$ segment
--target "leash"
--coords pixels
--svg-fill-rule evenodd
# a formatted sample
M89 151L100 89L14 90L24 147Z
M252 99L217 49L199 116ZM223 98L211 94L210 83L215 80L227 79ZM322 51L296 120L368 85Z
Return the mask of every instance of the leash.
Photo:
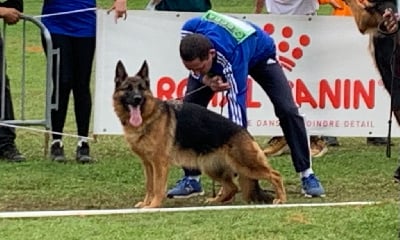
M390 88L390 111L388 123L388 132L386 150L386 155L389 159L391 156L391 132L392 128L393 108L394 100L393 93L395 81L396 81L395 77L396 72L395 71L396 58L397 46L397 42L399 39L399 34L398 31L393 39L394 43L393 44L393 49L390 62L390 66L392 74L391 84Z
M33 18L45 18L49 17L65 15L77 13L89 11L93 11L98 9L95 7L91 8L87 8L75 10L62 12L47 14L33 16Z
M176 100L183 100L184 97L189 96L195 93L200 91L205 88L209 86L204 85L192 91L187 93L183 96L181 97L177 97Z
M222 98L219 105L220 105L220 113L221 117L223 115L224 99L224 92L226 91L223 91L222 94L223 97ZM212 196L215 197L217 196L216 189L216 184L214 180L212 180ZM225 96L227 96L228 92L227 90Z

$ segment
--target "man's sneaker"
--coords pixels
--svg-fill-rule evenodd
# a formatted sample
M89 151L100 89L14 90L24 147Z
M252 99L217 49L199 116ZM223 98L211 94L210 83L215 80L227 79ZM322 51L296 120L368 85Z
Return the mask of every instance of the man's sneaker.
M9 162L22 162L26 160L26 159L18 150L15 145L16 144L12 144L5 146L2 150L1 157Z
M90 156L90 150L89 146L87 142L82 141L82 142L79 143L76 150L76 161L80 163L90 163L92 159Z
M286 141L285 137L281 136L275 136L269 140L267 146L264 150L264 154L270 157L277 156L279 156L286 152L289 152L289 148Z
M188 179L190 178L186 176L179 180L174 188L170 189L167 193L167 197L170 198L187 198L204 195L204 191L203 191L201 186L201 182L193 179Z
M309 177L305 178L304 176L301 180L302 182L302 193L303 193L305 197L325 197L325 193L324 189L321 184L317 177L313 174L310 174Z
M64 154L64 147L62 142L60 141L56 141L52 143L50 150L50 154L51 160L57 162L61 163L65 163L66 162L66 158Z
M310 152L311 156L316 158L318 157L322 157L326 153L328 152L328 148L324 140L321 140L323 139L318 137L314 137L312 138L311 139L310 148Z

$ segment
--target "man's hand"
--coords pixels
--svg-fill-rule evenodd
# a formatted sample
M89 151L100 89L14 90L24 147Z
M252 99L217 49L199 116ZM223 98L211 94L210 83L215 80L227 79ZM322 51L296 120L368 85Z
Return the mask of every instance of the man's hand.
M342 7L338 2L334 0L330 0L329 3L333 8L338 9L343 9L343 5Z
M19 21L21 16L21 12L13 8L0 7L0 18L3 18L6 23L11 25L14 24L15 24Z
M230 89L230 87L229 83L225 82L222 81L224 80L220 77L222 76L216 76L210 77L206 75L205 75L202 80L203 84L207 85L208 86L214 91L218 92L219 91L224 91Z
M357 0L355 1L358 6L364 9L373 7L373 5L374 7L376 3L375 2L371 2L368 0Z
M126 0L114 0L114 2L112 6L107 12L107 14L108 14L114 10L115 11L114 20L115 18L115 23L117 23L117 21L119 18L123 18L125 21L127 17L127 9Z
M385 11L383 15L383 24L385 27L388 33L390 34L395 32L398 31L398 20L392 9L388 8L390 9L385 9Z

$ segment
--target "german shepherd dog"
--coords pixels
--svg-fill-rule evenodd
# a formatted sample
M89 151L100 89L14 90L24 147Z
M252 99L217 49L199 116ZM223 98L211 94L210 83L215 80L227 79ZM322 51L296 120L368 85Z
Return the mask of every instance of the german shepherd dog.
M167 182L170 165L174 165L199 169L221 185L220 193L214 198L209 198L208 202L224 203L232 201L239 188L233 181L234 174L238 174L238 180L242 193L242 199L248 202L268 200L266 194L259 186L258 180L262 179L269 180L275 188L276 197L273 201L274 204L286 202L286 195L281 175L269 165L263 151L246 130L222 116L196 104L184 103L176 100L170 101L163 101L153 96L150 85L148 65L145 60L136 76L128 76L124 64L120 61L116 64L115 89L113 96L113 104L115 112L122 125L125 139L133 152L141 158L144 169L146 194L143 201L137 203L134 207L145 208L153 208L160 207L166 194Z

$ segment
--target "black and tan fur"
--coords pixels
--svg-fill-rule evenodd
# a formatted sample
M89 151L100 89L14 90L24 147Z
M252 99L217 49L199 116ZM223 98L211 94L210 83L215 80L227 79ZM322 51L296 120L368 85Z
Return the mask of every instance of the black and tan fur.
M149 208L160 207L165 196L168 174L170 166L174 165L200 169L204 173L221 184L220 194L214 198L207 199L209 202L230 202L238 191L238 186L232 181L236 172L239 177L239 182L244 201L262 201L264 197L262 189L259 187L258 180L262 179L269 180L275 188L276 196L272 203L285 203L286 195L281 175L268 164L267 160L259 146L247 131L224 117L197 105L178 101L163 101L154 97L150 89L150 84L148 74L148 66L145 61L136 76L129 76L120 60L116 65L115 88L113 96L114 109L121 122L125 138L133 152L141 158L144 169L146 194L143 201L137 203L136 207L144 207Z

